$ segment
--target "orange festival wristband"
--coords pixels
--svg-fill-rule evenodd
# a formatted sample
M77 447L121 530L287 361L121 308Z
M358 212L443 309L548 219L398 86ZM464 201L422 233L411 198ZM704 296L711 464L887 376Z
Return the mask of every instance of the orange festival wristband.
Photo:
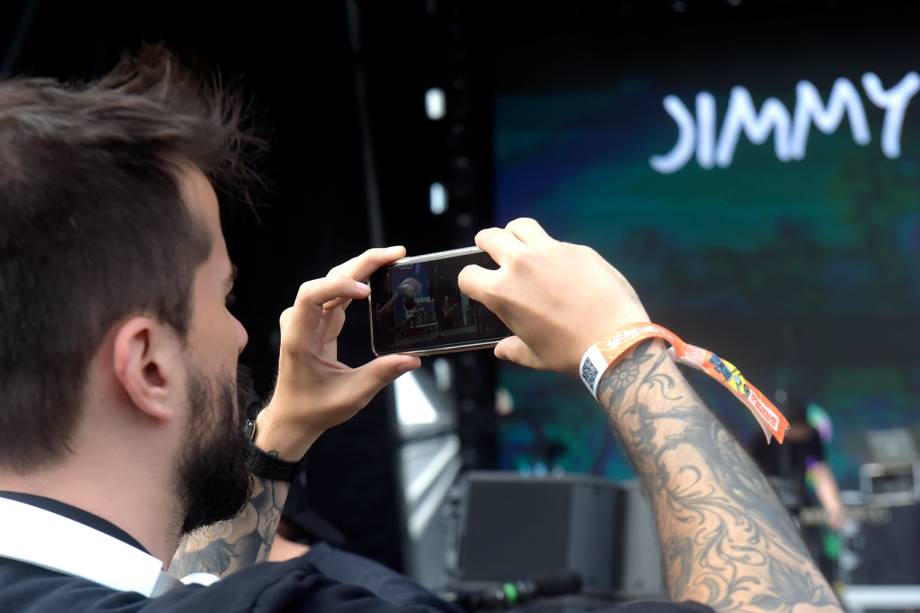
M766 396L744 378L735 366L708 350L686 343L671 331L657 324L647 322L628 325L592 345L585 353L581 361L579 371L580 377L596 399L599 382L605 372L619 361L627 351L642 341L655 338L662 339L671 345L668 351L676 361L704 372L730 390L750 411L764 432L768 443L774 438L782 445L789 424L785 417Z

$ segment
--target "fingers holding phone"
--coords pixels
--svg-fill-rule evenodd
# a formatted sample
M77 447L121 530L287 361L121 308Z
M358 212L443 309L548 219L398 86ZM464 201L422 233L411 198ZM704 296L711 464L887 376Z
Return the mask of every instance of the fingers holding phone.
M493 346L496 356L528 367L575 374L583 352L594 342L629 323L648 321L647 313L627 280L591 248L555 240L534 219L523 218L512 221L504 228L487 228L476 236L476 247L407 258L380 269L370 277L371 337L375 354L403 353L425 355Z
M533 219L512 220L505 228L491 228L481 231L476 238L476 244L500 265L496 271L474 266L463 269L458 283L463 292L486 306L503 320L515 335L499 343L495 350L497 356L526 366L575 374L581 357L590 344L629 323L648 321L648 316L637 295L626 279L593 249L555 240Z
M302 284L292 306L280 317L281 345L277 382L271 401L260 417L259 428L268 423L276 432L272 439L285 438L280 444L302 455L322 431L346 421L364 407L378 391L403 373L421 365L417 357L397 355L380 358L353 369L337 360L337 340L345 320L345 309L352 300L367 298L370 289L363 281L380 266L390 263L406 253L402 246L388 249L372 249L332 269L328 275Z

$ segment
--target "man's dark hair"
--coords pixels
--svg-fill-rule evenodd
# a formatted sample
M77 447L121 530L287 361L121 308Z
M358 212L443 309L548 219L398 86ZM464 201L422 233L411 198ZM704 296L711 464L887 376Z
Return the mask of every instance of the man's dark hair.
M181 175L190 167L202 170L219 192L245 187L254 177L247 160L262 144L246 127L242 100L216 78L199 78L163 46L150 46L133 56L125 56L108 75L88 83L61 83L51 79L21 78L0 82L0 465L23 473L64 458L78 418L88 366L110 326L133 313L145 313L171 325L185 339L191 314L191 293L195 272L211 251L205 224L198 221L180 196Z

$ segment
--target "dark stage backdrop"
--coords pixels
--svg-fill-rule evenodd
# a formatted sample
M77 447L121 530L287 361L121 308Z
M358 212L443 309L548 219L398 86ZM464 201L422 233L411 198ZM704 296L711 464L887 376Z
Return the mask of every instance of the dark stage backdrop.
M917 425L920 367L920 116L917 14L907 3L728 3L708 10L699 2L521 3L502 3L491 24L494 53L494 196L498 223L523 215L535 216L561 239L594 245L633 282L654 320L731 360L768 395L782 389L822 406L833 419L831 462L847 486L855 486L857 466L865 459L864 429ZM500 380L512 393L518 410L500 428L501 467L527 470L539 465L624 478L632 473L581 383L506 367ZM743 439L753 433L754 421L726 391L696 376L703 397ZM584 318L605 305L584 305Z

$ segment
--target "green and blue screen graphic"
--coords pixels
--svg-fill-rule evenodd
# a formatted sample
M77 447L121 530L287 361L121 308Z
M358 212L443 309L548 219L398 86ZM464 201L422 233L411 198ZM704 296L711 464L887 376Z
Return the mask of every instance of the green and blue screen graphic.
M914 33L873 37L870 30L857 36L836 26L787 32L784 38L750 24L740 27L724 45L712 37L700 42L688 30L666 50L639 25L631 37L609 41L573 36L560 43L560 53L532 53L531 43L505 49L495 67L497 92L494 110L494 196L498 224L523 215L537 218L557 238L593 246L632 281L653 320L729 360L781 407L790 394L823 408L831 418L830 463L845 487L855 487L859 465L868 460L864 431L920 424L920 94L920 44ZM605 417L579 382L503 365L500 382L511 394L516 409L500 425L501 468L524 470L563 470L627 479L633 473L614 441ZM726 391L703 377L687 372L703 398L741 440L753 439L759 431L746 409ZM582 316L586 321L606 304L585 304Z

